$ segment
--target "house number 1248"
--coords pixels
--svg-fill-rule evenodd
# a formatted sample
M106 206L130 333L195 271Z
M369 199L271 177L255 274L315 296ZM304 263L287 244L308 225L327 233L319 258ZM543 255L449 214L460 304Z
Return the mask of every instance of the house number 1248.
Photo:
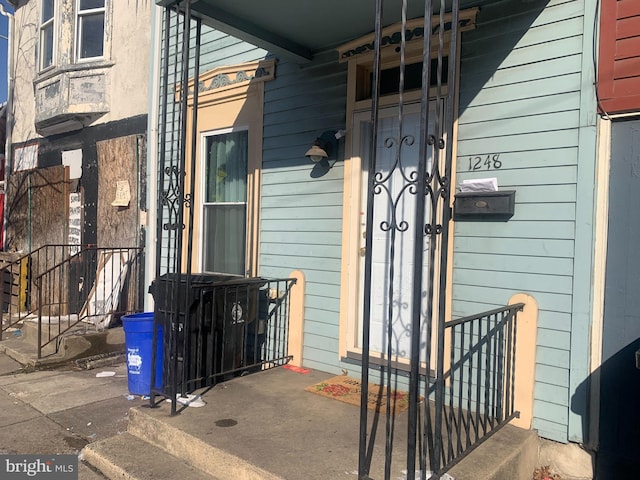
M501 156L498 154L491 154L484 156L473 156L469 157L469 171L474 171L484 169L488 170L495 169L499 169L502 167L502 163L499 158Z

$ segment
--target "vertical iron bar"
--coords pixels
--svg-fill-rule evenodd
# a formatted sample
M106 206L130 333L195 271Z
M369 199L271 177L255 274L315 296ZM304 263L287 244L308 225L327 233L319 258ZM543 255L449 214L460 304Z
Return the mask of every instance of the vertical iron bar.
M491 316L486 316L487 327L486 346L484 380L484 405L483 428L484 435L486 436L489 413L490 392L491 372L491 339L489 338L491 321Z
M186 187L185 182L187 161L186 156L188 112L188 91L191 41L191 0L186 0L184 8L182 38L183 46L181 64L180 99L180 134L179 138L180 148L179 156L178 197L178 220L176 230L176 247L175 256L176 272L179 276L182 271L182 258L184 238L184 211L186 204ZM182 307L179 313L183 314L183 333L182 352L183 366L188 354L189 334L191 328L189 311L190 285L190 274L186 274L184 296L174 304ZM180 392L181 396L185 394L185 388L187 369L183 368ZM178 288L176 295L177 297L183 288ZM177 402L174 397L171 402Z
M492 388L491 423L492 429L496 425L497 413L496 414L497 406L497 391L499 390L498 381L499 358L498 353L498 332L500 322L498 318L498 313L495 317L493 333L492 334L493 342L492 353L493 351L492 370L492 377L493 375ZM504 313L500 314L504 316Z
M507 333L506 346L506 357L505 361L506 367L505 381L506 385L505 400L505 417L507 417L511 414L510 403L510 398L511 386L510 381L511 377L512 347L512 317L510 316L506 324Z
M446 7L445 0L441 0L439 13L438 44L436 78L436 95L438 100L436 106L434 153L433 162L433 173L432 184L433 188L432 213L432 257L435 261L438 226L448 226L444 223L438 225L438 197L442 195L445 203L443 210L448 206L448 197L443 180L446 180L447 171L445 166L444 179L441 175L440 168L440 152L445 148L441 117L442 111L442 78L444 31L445 23L444 19ZM437 479L444 454L444 446L441 440L442 436L442 427L444 408L445 383L444 374L444 324L446 320L444 313L446 296L444 290L447 284L443 280L443 274L446 275L446 271L440 270L440 275L438 287L438 298L436 307L437 315L437 351L435 409L435 420L434 435L436 442L431 464L431 469ZM444 252L447 248L443 245L440 254L441 259L445 258Z
M516 358L517 350L516 352L517 344L517 311L513 309L512 313L511 320L513 331L512 343L513 347L512 362L512 366L510 384L509 388L511 393L511 402L509 410L509 414L513 414L515 410L515 367Z
M448 452L447 463L454 459L453 441L452 434L454 430L455 421L454 404L455 374L455 332L453 327L450 330L451 341L450 348L450 365L449 388L449 420L447 432L448 440Z
M460 325L461 329L460 350L459 356L460 360L459 367L460 371L460 375L458 393L458 414L457 437L457 441L456 456L463 452L463 447L461 438L462 432L462 426L464 422L463 403L464 366L463 361L465 354L464 346L465 332L465 325L464 323ZM467 379L471 379L470 375Z
M480 438L480 430L481 418L480 416L481 400L482 360L482 336L481 327L482 323L481 318L477 319L478 327L478 337L477 341L478 346L477 350L478 354L477 360L476 387L476 402L475 411L476 415L475 434L475 438L474 442L477 442Z
M268 366L265 361L271 358L284 358L284 345L281 346L279 342L272 345L272 339L275 340L277 334L281 331L284 338L288 338L286 319L282 321L279 313L286 310L288 299L288 291L286 281L285 284L285 296L286 302L283 304L278 304L274 307L273 316L270 313L270 308L269 304L270 300L271 282L268 282L265 287L266 299L267 304L266 308L265 327L265 334L263 346L258 352L265 352L263 357L258 356L261 364L261 368ZM280 294L280 281L276 282L276 299L279 300Z
M170 27L171 23L171 11L168 7L164 9L162 67L160 87L160 98L159 155L159 167L157 186L156 236L158 247L156 251L155 277L156 283L160 276L162 257L163 222L163 195L165 179L165 171L163 167L166 157L168 88ZM154 323L152 335L152 365L155 366L158 340L158 331L159 322L158 315L154 315ZM155 404L156 369L152 367L150 377L150 407ZM164 338L166 344L172 337L165 324ZM155 291L156 295L160 292Z
M167 120L168 114L167 110L168 100L169 48L171 17L171 10L165 7L164 14L164 26L162 61L162 68L160 90L161 94L160 103L160 115L159 138L160 142L159 149L159 175L157 189L157 204L156 235L159 248L157 248L156 252L155 279L159 278L161 273L163 226L163 196L165 177L165 171L162 167L165 161L167 133Z
M502 318L500 325L498 343L498 372L497 374L499 386L497 394L496 417L498 424L500 424L504 418L503 414L505 378L504 377L504 330L508 324L509 318L509 312L502 314Z
M424 0L424 30L422 54L420 121L420 133L417 189L417 201L415 219L413 290L411 346L411 356L409 394L407 468L409 480L414 480L415 476L416 439L417 433L420 381L420 351L422 307L423 255L425 227L425 215L426 209L424 196L428 194L427 185L427 166L429 151L428 143L429 133L429 109L431 70L431 27L433 11L432 0ZM426 370L424 386L425 410L422 435L427 438L421 440L420 463L421 479L426 477L426 460L433 443L430 407L431 337L433 306L433 271L434 245L433 238L428 237L429 245L429 276L426 287L426 295L427 309L425 321L426 350L425 354Z
M444 351L444 332L446 292L446 284L448 264L448 249L449 225L451 217L450 200L450 184L453 162L451 145L453 137L454 111L454 100L457 87L456 82L459 14L459 0L452 0L452 6L451 37L448 63L446 115L443 120L446 126L449 148L445 148L445 157L444 174L441 193L443 200L442 229L440 252L440 270L438 322L438 359ZM441 87L442 49L444 26L445 0L441 0L440 15L440 28L438 56L438 91ZM442 372L442 366L439 361L438 370L438 377ZM436 436L439 424L436 418ZM440 99L440 90L438 95Z
M37 356L38 360L42 358L42 346L41 348L42 342L42 277L40 277L40 281L38 287L38 328L37 335L38 341Z
M177 387L177 367L179 324L179 319L175 305L176 273L174 265L172 269L171 263L174 259L171 253L173 239L172 232L177 222L174 216L173 182L175 165L176 135L176 107L174 102L170 100L169 83L168 78L170 57L173 52L173 64L172 79L174 86L177 82L178 74L179 18L177 9L173 12L170 8L166 8L166 52L165 61L166 75L163 100L165 107L171 104L171 115L170 148L168 161L166 153L161 159L163 166L160 170L160 179L159 190L161 194L159 205L166 207L167 217L165 221L163 210L159 215L158 221L159 241L163 238L162 232L166 229L166 280L164 284L164 298L173 298L173 302L167 302L163 312L166 320L165 344L168 345L164 352L167 356L166 364L168 372L164 375L168 384L165 388L171 398L176 397ZM158 253L157 271L159 278L162 264L162 243ZM173 36L173 49L170 45L171 18L175 17L175 32ZM176 404L172 399L171 404L171 416L176 414ZM165 132L164 143L160 146L166 150L167 136ZM167 117L163 122L167 126Z
M391 229L391 237L389 251L388 293L387 342L387 349L386 384L387 388L386 393L385 445L385 459L384 476L385 480L390 480L393 445L391 392L393 344L394 338L394 326L393 322L394 304L393 300L395 273L395 253L397 228L394 224ZM402 25L401 33L399 77L398 128L398 135L397 160L395 168L399 168L400 174L404 177L402 170L403 123L404 101L405 63L407 7L407 0L403 0L401 8L401 21ZM420 317L418 309L418 324ZM414 315L412 322L416 321ZM420 223L416 223L417 228Z
M484 416L486 424L485 429L485 434L490 430L491 424L491 398L493 391L492 385L494 365L493 357L495 353L493 349L493 329L491 328L492 320L495 325L495 319L499 315L495 314L487 317L487 333L486 337L487 343L487 363L485 375L485 385L484 389L485 395L484 410L485 414Z
M201 364L198 347L201 347L203 318L198 314L195 319L191 317L189 300L191 289L192 259L194 220L195 183L196 175L198 117L200 52L201 40L201 20L196 18L193 84L193 102L190 138L189 181L189 192L185 191L183 195L184 205L188 210L188 219L186 265L184 310L184 322L183 363L190 357L196 354L196 360L189 358L189 363L193 363L199 368ZM187 39L186 53L187 64L183 66L184 70L181 90L183 106L183 150L184 166L182 178L186 181L186 135L188 119L189 79L189 71L190 43ZM190 1L185 14L185 30L190 39L191 33ZM204 299L202 297L203 289L198 289L201 295L197 311L203 315L202 307ZM186 382L183 382L182 395L187 394ZM191 331L198 332L195 339L191 337ZM188 369L183 368L183 374L190 376ZM182 258L182 247L178 252L178 256ZM198 322L197 327L192 325L194 320ZM194 353L191 348L197 348ZM195 340L196 345L191 344ZM198 369L198 375L202 372Z
M363 316L361 390L358 476L359 480L366 480L369 475L369 465L367 465L367 444L368 417L367 406L368 395L370 340L370 320L371 310L370 299L366 298L371 286L371 277L372 245L374 178L376 159L376 154L378 119L378 107L380 91L380 63L382 31L382 0L376 0L375 31L373 76L372 95L371 125L372 131L370 145L370 157L368 161L367 211L366 220L365 258Z

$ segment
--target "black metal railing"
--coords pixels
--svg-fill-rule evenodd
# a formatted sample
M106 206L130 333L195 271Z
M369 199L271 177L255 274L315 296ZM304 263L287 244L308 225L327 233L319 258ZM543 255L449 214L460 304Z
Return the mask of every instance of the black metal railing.
M57 353L61 336L83 322L86 326L96 330L104 329L114 324L125 314L141 311L140 277L143 266L143 249L138 247L101 248L93 246L73 246L74 250L73 254L45 269L32 279L32 291L37 293L36 305L38 325L37 355L39 359L45 354Z
M6 252L0 253L2 280L2 289L0 297L0 309L3 315L2 327L0 331L0 340L2 340L4 332L11 328L19 325L28 317L38 310L38 295L35 280L43 272L61 264L87 245L47 244L27 253L16 253Z
M289 314L289 297L295 279L242 278L217 275L204 275L168 274L154 280L151 289L155 302L154 320L153 365L157 362L158 348L161 343L163 369L161 387L152 389L151 405L155 405L155 395L159 394L172 400L172 415L176 413L177 397L245 373L264 370L286 364L291 358L288 352ZM151 385L158 386L155 370L151 375ZM178 301L176 308L175 297Z
M444 323L447 354L437 361L450 363L441 378L436 378L430 389L429 398L432 402L432 408L425 410L425 415L432 415L432 420L424 423L433 427L433 433L426 436L434 441L423 454L431 460L426 464L437 475L445 472L512 419L520 414L515 408L515 372L517 313L523 310L525 304L515 304Z

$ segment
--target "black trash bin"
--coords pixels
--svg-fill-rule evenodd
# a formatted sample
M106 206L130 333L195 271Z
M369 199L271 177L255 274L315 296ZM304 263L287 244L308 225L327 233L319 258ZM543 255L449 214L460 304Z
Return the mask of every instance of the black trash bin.
M191 275L187 290L187 274L165 274L152 282L150 292L154 296L156 321L161 323L165 332L171 331L173 336L164 334L164 389L167 394L175 373L179 391L190 391L213 385L219 381L242 372L246 366L256 364L262 360L259 350L264 342L264 328L257 319L264 303L266 281L260 278L239 278L234 276L214 274L201 274ZM174 325L170 318L178 318L178 326Z

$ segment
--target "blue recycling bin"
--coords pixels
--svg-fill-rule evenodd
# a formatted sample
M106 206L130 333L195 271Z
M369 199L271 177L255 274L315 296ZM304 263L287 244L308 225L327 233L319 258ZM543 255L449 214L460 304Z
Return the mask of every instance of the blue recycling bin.
M122 317L126 348L127 362L128 389L131 394L144 395L150 395L151 389L151 371L153 338L154 312L146 312L127 315ZM163 367L163 338L162 325L158 325L155 365L155 389L162 389Z

